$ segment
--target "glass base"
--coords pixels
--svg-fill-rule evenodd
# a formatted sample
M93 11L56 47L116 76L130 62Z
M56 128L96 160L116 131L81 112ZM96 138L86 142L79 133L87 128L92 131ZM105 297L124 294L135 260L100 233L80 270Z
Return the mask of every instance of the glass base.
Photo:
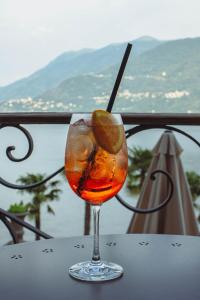
M99 263L92 263L91 261L88 261L84 262L78 263L69 268L69 273L73 278L84 281L91 281L96 282L112 280L121 277L123 274L123 268L120 266L114 263L103 261Z

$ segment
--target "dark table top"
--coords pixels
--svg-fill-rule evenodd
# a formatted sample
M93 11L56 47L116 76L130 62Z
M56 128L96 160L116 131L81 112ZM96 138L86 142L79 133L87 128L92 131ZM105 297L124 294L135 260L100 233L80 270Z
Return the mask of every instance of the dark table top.
M68 268L74 263L90 259L92 252L92 237L79 237L45 240L1 247L0 252L0 296L2 300L21 299L36 300L65 300L69 299L78 300L118 299L129 300L142 300L146 299L161 300L200 300L200 237L169 235L156 235L136 234L134 235L105 235L100 237L100 246L102 258L122 265L124 269L124 273L123 277L110 282L96 283L91 283L81 282L71 278L68 274Z

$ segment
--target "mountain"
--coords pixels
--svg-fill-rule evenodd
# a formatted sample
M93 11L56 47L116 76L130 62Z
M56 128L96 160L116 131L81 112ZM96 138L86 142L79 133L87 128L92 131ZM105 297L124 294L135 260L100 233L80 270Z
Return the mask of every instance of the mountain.
M4 87L0 87L0 100L6 100L27 97L34 97L41 94L47 90L57 87L60 83L66 79L89 73L98 73L108 67L116 64L120 62L127 43L120 43L118 44L112 44L100 49L85 49L78 51L65 52L49 63L48 65L29 76ZM135 57L148 50L157 46L162 42L150 37L146 38L143 38L133 41L134 47L134 55Z
M200 69L200 38L186 38L188 39L176 40L163 43L139 55L131 55L125 73L116 101L116 108L125 111L136 111L140 112L149 111L176 111L180 112L193 111L200 111L200 89L199 85ZM44 100L52 100L64 102L67 108L71 102L76 109L90 109L93 107L105 108L111 92L119 65L115 65L107 68L102 73L80 75L63 81L58 87L45 92L38 97Z

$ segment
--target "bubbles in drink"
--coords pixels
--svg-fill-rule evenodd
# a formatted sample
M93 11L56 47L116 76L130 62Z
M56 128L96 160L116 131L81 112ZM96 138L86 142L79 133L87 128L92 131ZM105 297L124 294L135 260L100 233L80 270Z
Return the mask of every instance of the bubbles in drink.
M90 122L88 122L83 119L81 119L77 121L70 127L72 127L72 131L76 134L77 131L78 133L79 134L88 134L91 129L91 127L89 123Z

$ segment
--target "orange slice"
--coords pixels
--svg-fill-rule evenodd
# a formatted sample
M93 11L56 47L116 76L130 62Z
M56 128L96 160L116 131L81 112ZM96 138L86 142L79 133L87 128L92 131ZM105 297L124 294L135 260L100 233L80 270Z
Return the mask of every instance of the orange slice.
M118 124L117 121L114 116L110 113L106 111L102 110L97 110L93 112L92 117L92 126L94 135L97 142L103 149L112 154L114 154L118 153L122 146L123 142L124 135L123 126Z

